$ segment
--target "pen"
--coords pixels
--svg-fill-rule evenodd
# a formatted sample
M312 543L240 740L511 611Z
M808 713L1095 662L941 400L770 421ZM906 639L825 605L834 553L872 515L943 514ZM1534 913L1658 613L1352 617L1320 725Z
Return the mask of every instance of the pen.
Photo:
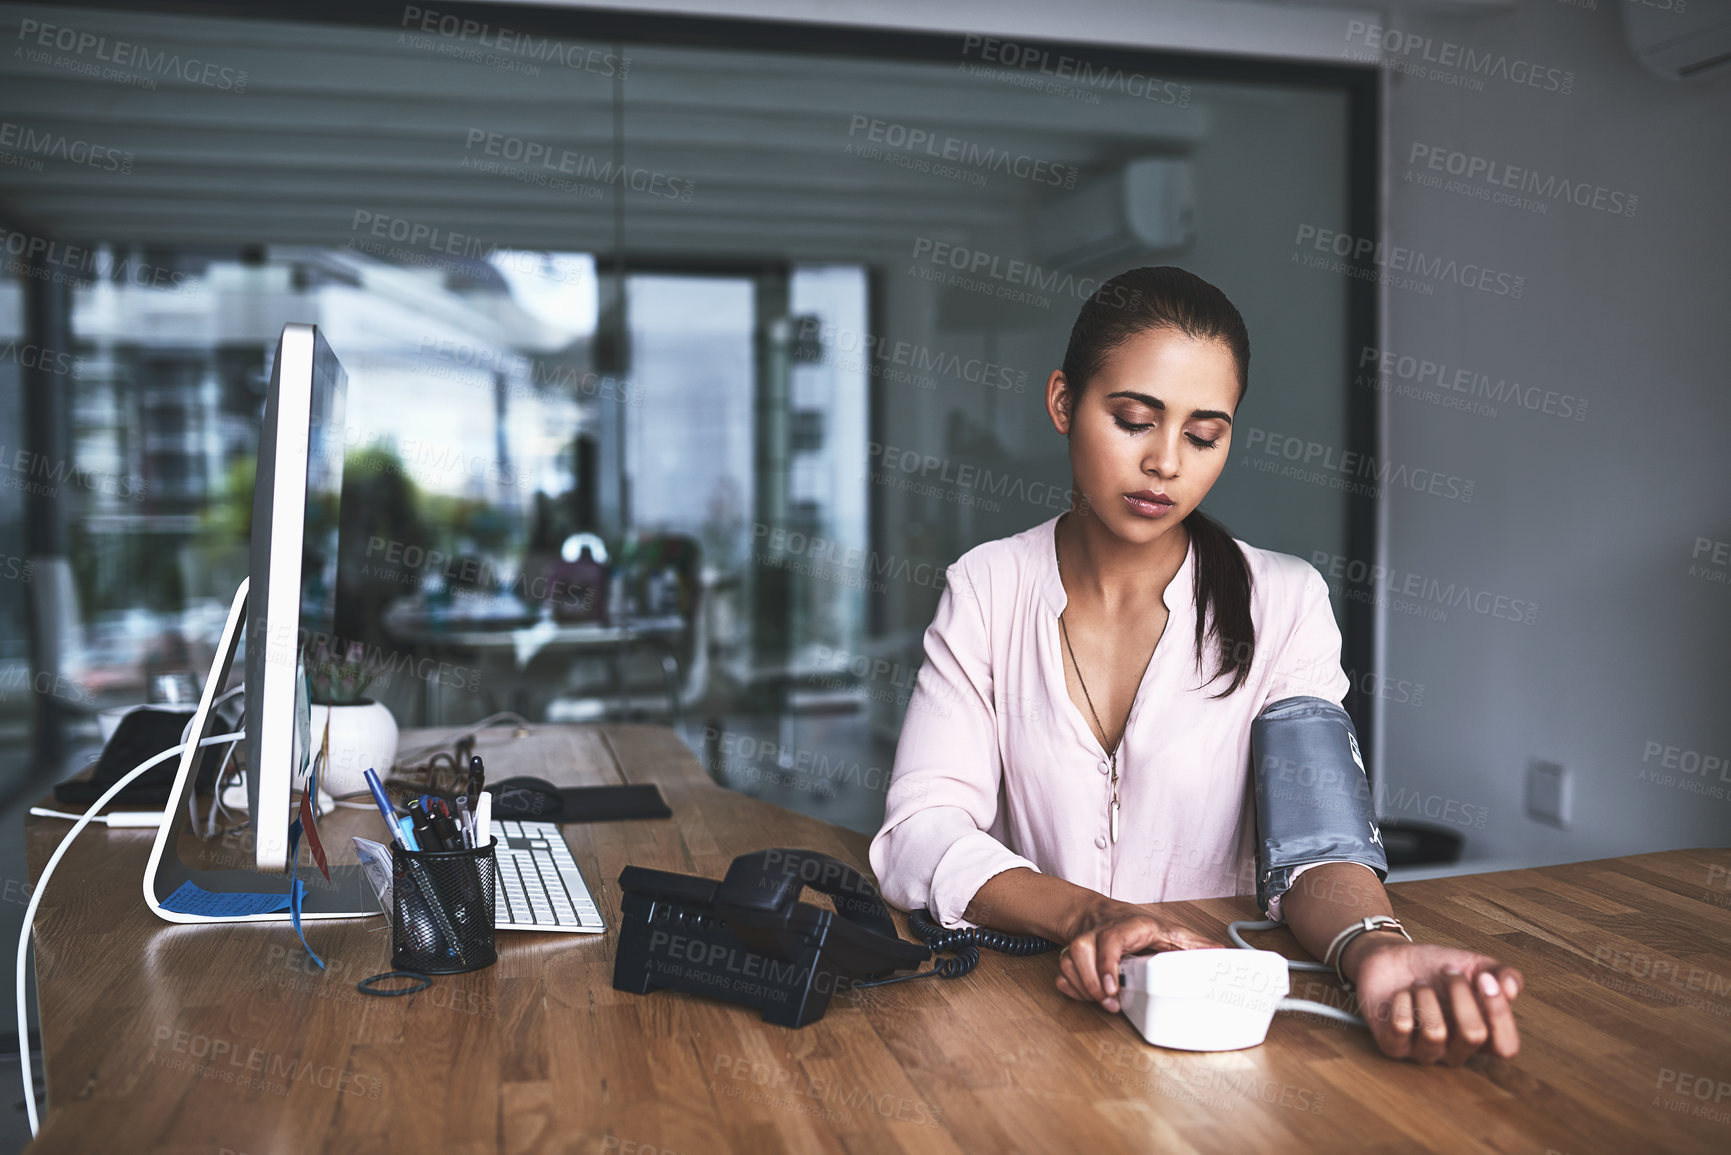
M487 846L490 839L490 827L492 807L492 793L484 791L478 795L478 803L476 813L476 824L475 844L477 848Z
M417 849L410 841L406 841L399 826L395 810L373 768L368 768L364 775L375 802L392 834L394 840L409 849Z
M451 921L441 894L421 862L409 858L406 862L407 871L419 892L421 906L444 937L448 950L466 965L467 961L461 939ZM411 818L401 818L401 829L406 840L405 849L416 851L422 849L415 843L411 828ZM422 949L431 949L430 945Z
M469 765L469 773L462 800L472 802L478 800L480 793L485 787L485 769L483 761L479 754L471 757Z
M444 814L431 820L430 825L442 844L443 850L452 851L463 849L461 833L454 819Z
M413 823L414 838L423 850L446 850L450 848L443 845L439 830L433 825L433 820L421 801L412 799L407 807Z

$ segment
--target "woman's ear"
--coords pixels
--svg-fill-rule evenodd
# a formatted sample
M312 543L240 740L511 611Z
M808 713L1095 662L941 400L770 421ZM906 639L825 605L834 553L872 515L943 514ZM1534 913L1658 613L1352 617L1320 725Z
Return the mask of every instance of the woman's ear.
M1068 436L1071 428L1073 398L1062 370L1054 370L1049 376L1046 389L1046 402L1049 416L1055 429L1062 435Z

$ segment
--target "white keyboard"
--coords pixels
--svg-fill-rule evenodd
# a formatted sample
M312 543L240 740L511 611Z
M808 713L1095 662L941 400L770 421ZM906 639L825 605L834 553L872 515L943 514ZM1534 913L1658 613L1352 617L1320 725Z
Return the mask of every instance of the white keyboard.
M499 885L496 901L495 928L580 933L599 933L606 929L590 892L556 824L510 820L495 820Z

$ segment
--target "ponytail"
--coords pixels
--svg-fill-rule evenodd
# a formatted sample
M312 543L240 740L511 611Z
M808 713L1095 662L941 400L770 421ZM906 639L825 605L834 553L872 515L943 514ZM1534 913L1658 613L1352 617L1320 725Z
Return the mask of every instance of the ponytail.
M1193 585L1196 614L1194 645L1198 666L1202 666L1209 637L1215 640L1219 667L1209 681L1230 677L1229 685L1214 697L1225 698L1237 690L1248 677L1255 650L1255 631L1250 611L1251 579L1243 553L1224 527L1198 510L1192 511L1183 521L1196 551Z

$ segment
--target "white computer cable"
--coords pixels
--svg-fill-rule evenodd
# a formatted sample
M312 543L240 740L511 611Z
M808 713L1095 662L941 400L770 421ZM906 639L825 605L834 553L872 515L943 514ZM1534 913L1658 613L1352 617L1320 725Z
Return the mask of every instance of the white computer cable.
M223 776L229 765L238 742L231 742L224 755L222 763L218 766L214 796L218 803L211 808L204 833L199 832L196 814L196 791L187 791L187 813L190 826L194 833L207 841L216 835L216 818L220 812L225 818L230 817L220 803ZM210 717L217 717L216 708L229 699L244 694L246 688L244 682L219 694L211 702ZM188 719L180 738L181 748L191 736L192 727L197 719L196 715ZM244 738L244 730L239 732Z
M39 1131L39 1122L34 1092L34 1083L28 1040L27 987L26 978L28 954L35 916L47 883L73 840L120 791L146 771L160 763L181 754L185 749L185 741L144 761L121 777L88 808L65 835L47 862L37 881L24 914L17 955L16 1000L21 1072L29 1125L33 1138ZM211 746L244 738L244 731L204 738L199 746Z
M232 687L216 696L212 701L210 707L211 715L215 716L216 707L230 698L244 693L246 687L242 684ZM192 728L197 715L189 718L183 729L180 741L183 745L190 737ZM244 737L244 731L240 732Z
M165 812L153 811L115 811L108 814L95 816L92 821L113 828L158 828L166 818ZM59 818L71 821L79 820L80 815L43 807L32 806L28 812L35 816Z
M216 822L219 812L226 818L230 816L220 802L223 787L223 779L230 765L238 740L229 743L215 776L214 799L205 828L201 833L199 829L196 811L196 791L187 791L187 817L190 827L195 834L207 841L216 835ZM182 748L184 748L185 735L182 736Z
M238 742L229 743L215 776L212 802L205 829L202 836L207 841L217 835L217 818L219 814L226 820L233 817L222 803L221 799L225 788L224 781ZM192 806L194 792L189 791L189 810ZM194 818L194 830L197 822ZM237 767L236 774L241 772Z

